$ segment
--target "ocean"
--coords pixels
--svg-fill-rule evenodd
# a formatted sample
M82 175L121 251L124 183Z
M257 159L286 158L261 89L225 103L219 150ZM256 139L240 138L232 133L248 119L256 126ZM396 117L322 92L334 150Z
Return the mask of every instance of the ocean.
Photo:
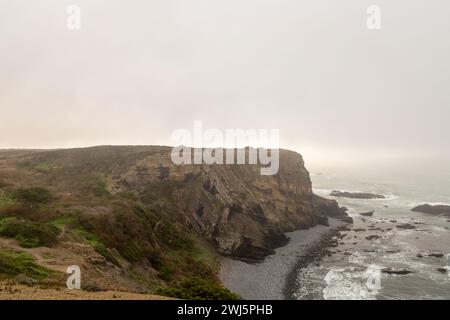
M450 265L450 218L441 216L412 212L411 208L421 204L450 204L450 163L446 161L405 161L396 163L371 163L370 165L346 166L309 166L315 194L331 199L337 200L340 206L348 207L348 214L354 218L354 224L346 231L342 231L338 239L338 246L330 248L330 253L322 259L320 264L312 264L298 271L295 285L296 289L294 297L298 299L450 299L450 272L443 269ZM329 195L333 190L374 193L384 195L386 199L367 200L361 199L335 198ZM385 268L409 270L409 274L388 274L380 271ZM373 217L365 217L358 213L374 211ZM411 229L400 228L405 224L413 225Z

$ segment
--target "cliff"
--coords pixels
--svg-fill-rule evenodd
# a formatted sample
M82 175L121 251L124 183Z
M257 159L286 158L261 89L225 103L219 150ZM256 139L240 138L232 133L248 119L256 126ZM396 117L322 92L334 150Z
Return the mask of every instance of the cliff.
M161 273L165 262L175 263L167 252L181 250L189 251L192 246L211 247L221 254L241 259L254 260L262 259L277 247L287 242L284 232L308 228L319 223L327 224L327 216L346 219L345 210L340 209L335 201L323 199L313 194L309 174L300 155L292 151L280 150L280 171L274 176L261 176L259 165L173 165L170 156L171 148L156 146L114 147L104 146L80 149L41 151L16 151L0 152L0 216L13 216L39 223L44 223L59 226L63 233L58 235L58 243L64 244L81 242L90 245L115 267L121 268L130 263L145 266L147 276L154 271ZM37 187L47 191L52 197L37 206L22 206L30 199L29 190ZM91 240L80 232L75 232L77 228L94 235L95 241ZM191 246L192 238L196 244Z

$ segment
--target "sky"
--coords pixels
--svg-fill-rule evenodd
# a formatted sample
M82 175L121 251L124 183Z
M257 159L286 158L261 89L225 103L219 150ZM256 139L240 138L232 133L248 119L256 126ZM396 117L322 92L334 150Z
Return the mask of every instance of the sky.
M63 148L110 144L170 145L171 132L180 128L192 129L194 121L200 120L206 128L280 129L280 147L296 150L312 161L337 162L352 159L384 159L450 155L450 1L443 0L129 0L0 0L0 148ZM377 4L381 11L381 30L367 29L367 7ZM81 30L71 30L67 27L68 5L77 5L81 10Z

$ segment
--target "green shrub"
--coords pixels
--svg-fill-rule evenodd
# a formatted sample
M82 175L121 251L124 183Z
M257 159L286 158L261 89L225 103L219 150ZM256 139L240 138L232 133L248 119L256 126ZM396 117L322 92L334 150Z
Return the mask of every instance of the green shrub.
M14 277L18 275L22 274L26 276L37 280L41 280L49 276L52 272L51 270L47 269L36 264L33 260L32 256L27 253L22 252L18 252L10 250L5 250L1 249L0 252L0 274L4 277Z
M13 200L7 196L5 195L1 195L0 193L0 207L6 207L12 204L13 202Z
M82 238L91 245L93 246L96 251L100 254L108 261L120 267L120 264L116 258L110 252L104 244L104 243L99 240L97 236L90 232L86 230L81 224L87 225L86 220L80 219L80 217L73 214L66 215L62 215L49 223L60 230L69 229L73 233Z
M100 197L102 197L110 195L109 191L107 189L107 185L103 176L99 174L95 174L88 176L85 180L84 185L85 183L85 188L90 192L92 192L95 196Z
M118 266L120 266L120 264L118 260L113 256L103 243L98 243L94 245L95 250L101 255L108 261Z
M161 288L157 290L157 294L168 296L181 299L196 300L238 300L239 296L233 293L219 284L214 282L203 279L199 277L192 277L183 281L183 282L176 286Z
M34 188L19 189L12 193L13 198L24 203L26 203L34 205L45 204L50 202L53 198L53 197L49 190L48 190L44 188L36 187L32 187Z
M0 231L0 235L6 237L16 239L22 247L29 248L42 247L40 246L53 247L58 243L57 237L60 231L55 227L47 224L28 221L29 220L9 218L8 220L2 220Z
M34 169L40 172L47 173L47 172L51 171L52 167L49 163L43 162L42 163L38 163L33 166Z

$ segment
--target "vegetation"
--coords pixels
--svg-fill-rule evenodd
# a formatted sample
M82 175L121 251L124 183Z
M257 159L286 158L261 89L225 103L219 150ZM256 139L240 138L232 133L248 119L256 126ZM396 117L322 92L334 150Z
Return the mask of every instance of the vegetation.
M34 205L45 204L50 202L53 198L53 197L49 190L39 187L34 187L32 188L19 189L13 192L12 197L20 202L29 204Z
M107 196L111 194L107 191L107 186L103 176L99 174L94 174L87 177L86 177L85 181L85 185L86 189L93 193L95 196L100 197Z
M0 181L0 189L5 188L7 185L7 183L1 180Z
M22 247L29 248L42 247L40 246L53 247L58 243L57 237L59 233L58 229L50 225L43 223L31 222L33 221L11 217L0 220L0 236L16 239Z
M53 166L48 163L44 162L41 162L36 164L32 167L36 170L40 172L46 173L51 171L52 167Z
M22 274L28 277L32 278L36 280L41 280L47 277L52 274L52 271L38 265L34 262L32 257L28 254L23 252L18 252L10 250L6 250L2 249L0 252L0 276L5 277L13 277Z
M219 284L218 283L206 280L199 277L192 277L183 281L178 285L158 289L157 292L159 294L177 298L181 299L196 300L238 300L240 297L234 294Z
M67 215L63 215L49 222L53 226L61 230L65 230L71 232L84 240L94 247L95 250L100 254L108 261L113 263L117 265L120 265L118 261L110 252L106 247L99 239L96 235L84 229L80 222L82 215L79 211L77 215L71 214Z
M222 287L217 279L218 264L214 254L199 241L197 235L184 220L185 216L175 209L175 193L188 187L189 181L174 181L170 179L169 171L161 169L158 181L149 181L137 188L129 188L125 193L110 193L109 181L121 181L123 172L127 172L137 161L150 153L162 152L158 150L149 152L146 147L120 148L99 147L94 151L87 149L31 153L20 158L11 158L8 164L16 170L13 183L7 184L0 182L0 237L16 239L21 246L28 248L57 246L60 238L64 241L88 244L107 260L121 268L121 276L130 281L130 287L136 288L136 284L153 293L158 287L160 293L180 298L195 299L234 299L238 297ZM0 276L13 277L21 274L39 280L49 275L50 271L37 265L29 254L0 249ZM43 258L56 259L60 251L70 250L69 246L48 251ZM97 285L83 281L84 285L96 289ZM96 279L99 288L105 285L101 279ZM59 192L53 194L50 190Z
M0 193L0 208L9 206L10 205L13 203L13 199L12 199L9 197L5 195L1 195Z

